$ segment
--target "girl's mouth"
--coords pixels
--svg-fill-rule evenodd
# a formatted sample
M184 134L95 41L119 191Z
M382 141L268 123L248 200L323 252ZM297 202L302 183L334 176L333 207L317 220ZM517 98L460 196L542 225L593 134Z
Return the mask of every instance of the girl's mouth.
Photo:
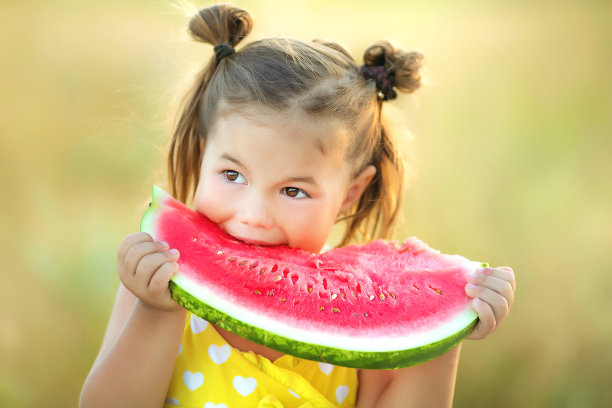
M232 238L236 240L249 245L262 246L272 246L277 245L279 244L274 244L263 241L258 240L244 237L242 237L228 233Z

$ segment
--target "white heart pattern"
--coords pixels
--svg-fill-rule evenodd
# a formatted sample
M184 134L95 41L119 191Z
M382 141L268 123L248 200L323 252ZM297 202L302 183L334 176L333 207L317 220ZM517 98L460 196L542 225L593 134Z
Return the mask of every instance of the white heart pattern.
M336 390L336 398L338 403L341 404L348 394L349 390L349 387L346 385L340 385Z
M226 344L220 347L213 344L208 348L208 353L213 362L219 365L227 361L230 356L231 352L230 346Z
M254 378L250 377L246 378L246 379L241 376L236 376L233 380L233 385L237 392L243 396L246 396L250 394L255 390L257 386L257 382Z
M203 331L207 327L208 323L207 321L198 317L194 315L191 315L190 323L193 334L197 334Z
M319 362L318 365L320 369L324 374L328 375L333 371L334 367L334 365L326 363Z
M185 371L183 374L183 379L186 386L192 391L193 391L198 388L202 385L204 381L204 377L202 373L201 372L197 372L193 373L189 371Z
M220 403L216 405L215 404L211 402L207 402L204 406L204 408L228 408L226 404L222 403Z

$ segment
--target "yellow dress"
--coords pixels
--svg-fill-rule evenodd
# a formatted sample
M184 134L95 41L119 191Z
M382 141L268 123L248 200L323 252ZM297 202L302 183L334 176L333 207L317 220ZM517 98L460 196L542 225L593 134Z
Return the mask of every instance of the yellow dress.
M356 369L320 363L287 355L282 356L273 362L261 355L250 352L243 352L230 346L211 324L188 312L182 342L175 365L164 408L186 407L191 408L300 408L355 407L358 382Z

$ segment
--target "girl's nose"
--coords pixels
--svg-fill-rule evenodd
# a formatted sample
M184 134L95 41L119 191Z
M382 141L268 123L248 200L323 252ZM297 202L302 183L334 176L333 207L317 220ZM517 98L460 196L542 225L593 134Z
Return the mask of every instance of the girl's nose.
M243 223L253 227L266 229L270 229L274 227L274 220L269 211L269 206L266 202L265 199L258 194L252 193L243 204L241 209L242 214L241 218Z

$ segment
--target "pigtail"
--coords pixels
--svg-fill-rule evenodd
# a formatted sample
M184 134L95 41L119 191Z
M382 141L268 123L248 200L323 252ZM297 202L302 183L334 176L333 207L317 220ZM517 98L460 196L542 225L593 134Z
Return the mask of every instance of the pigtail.
M424 56L418 51L408 52L394 47L390 42L382 40L375 43L366 49L364 53L364 65L369 67L378 66L382 66L392 77L392 83L393 87L401 92L407 93L411 93L415 91L421 86L422 78L421 70L424 63Z
M365 190L351 213L347 216L347 229L340 245L345 245L352 241L367 241L377 238L391 238L401 211L405 185L405 166L393 133L383 114L384 101L395 99L397 90L406 93L414 92L420 87L422 78L420 71L424 61L423 55L418 52L407 52L396 48L386 41L379 41L368 48L364 54L364 65L359 69L365 81L365 86L372 94L371 103L377 105L370 119L370 124L365 131L362 146L371 146L371 160L365 164L372 164L376 169L376 174Z
M200 167L206 139L206 128L202 124L200 120L203 96L212 77L219 66L227 62L218 58L217 45L224 45L224 51L231 50L252 30L252 19L248 12L230 4L218 4L199 10L191 19L188 26L188 31L194 39L214 46L217 53L197 76L194 84L185 95L179 107L179 112L174 128L168 155L168 175L171 194L181 201L186 202L191 198L199 181ZM224 57L229 55L225 52Z

